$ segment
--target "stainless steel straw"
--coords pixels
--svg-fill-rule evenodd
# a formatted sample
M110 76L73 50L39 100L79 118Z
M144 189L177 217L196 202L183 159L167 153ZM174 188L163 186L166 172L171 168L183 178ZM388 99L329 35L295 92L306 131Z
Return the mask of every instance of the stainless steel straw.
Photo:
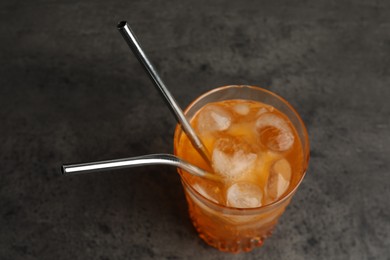
M113 160L93 162L88 163L65 165L62 166L62 174L67 175L92 172L108 170L141 166L147 165L151 165L162 164L174 166L182 169L194 175L212 180L219 181L218 175L210 173L179 158L173 155L169 154L151 154L149 155L126 158Z
M182 110L161 79L153 66L142 49L135 35L130 28L126 21L121 21L117 26L119 31L139 61L143 66L152 80L155 86L159 91L165 99L176 118L181 125L183 130L191 141L193 145L206 161L210 162L209 158L209 154L206 148L194 130L185 116Z

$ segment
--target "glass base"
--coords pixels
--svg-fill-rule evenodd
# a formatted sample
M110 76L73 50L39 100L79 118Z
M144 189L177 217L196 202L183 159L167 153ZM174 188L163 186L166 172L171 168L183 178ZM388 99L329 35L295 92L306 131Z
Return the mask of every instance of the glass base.
M274 226L273 226L268 230L263 232L262 236L250 237L237 237L234 239L219 238L209 235L207 231L202 228L193 216L191 209L189 214L192 221L193 225L198 233L199 237L203 240L209 245L223 252L227 252L235 254L243 252L247 252L251 251L257 247L261 247L265 239L271 236Z

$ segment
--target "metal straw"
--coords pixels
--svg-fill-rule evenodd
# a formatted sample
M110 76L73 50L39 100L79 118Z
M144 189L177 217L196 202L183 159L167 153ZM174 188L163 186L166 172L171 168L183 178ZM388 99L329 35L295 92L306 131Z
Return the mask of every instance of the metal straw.
M200 139L197 135L182 111L178 104L165 85L159 76L157 72L151 63L142 49L135 35L130 28L126 21L121 21L117 26L119 31L139 61L143 66L152 80L155 86L159 91L162 95L168 104L171 110L187 135L193 145L206 161L210 162L209 158L209 154L206 148Z
M169 154L151 154L149 155L119 159L87 163L64 165L62 167L62 173L65 175L71 175L75 174L92 172L108 170L126 168L136 167L140 166L162 164L174 166L182 169L194 175L216 181L219 180L218 176L210 173L179 158L173 155Z

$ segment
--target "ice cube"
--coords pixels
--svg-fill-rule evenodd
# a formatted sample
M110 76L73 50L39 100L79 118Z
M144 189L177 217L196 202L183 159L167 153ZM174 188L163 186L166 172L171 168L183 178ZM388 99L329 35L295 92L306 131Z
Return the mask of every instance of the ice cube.
M294 142L294 136L292 130L287 122L282 118L274 114L269 113L265 113L260 115L256 122L256 129L260 132L260 136L261 142L271 149L275 151L285 151L291 148Z
M206 191L206 188L201 186L201 185L197 183L192 186L199 194L200 194L209 200L215 202L215 203L219 203L218 199L217 198L216 192L213 193L212 191Z
M264 107L263 107L258 110L257 115L259 116L268 112L270 112Z
M269 105L265 105L265 106L260 108L257 113L257 116L259 116L265 113L272 112L273 112L275 108L274 107Z
M250 111L250 107L246 104L238 104L233 107L233 108L235 112L241 115L247 115Z
M198 117L198 122L197 127L199 132L202 134L209 132L216 131L222 131L227 129L230 127L232 119L230 113L221 107L214 105L209 105L202 109Z
M268 178L267 189L267 196L271 201L275 201L276 200L285 193L289 186L291 178L291 167L289 163L286 159L283 158L275 162L271 168L270 173Z
M261 203L263 194L259 186L249 182L239 182L235 183L229 187L226 194L226 198L227 206L239 208L250 208L259 207L263 204Z
M235 180L241 177L252 170L254 168L256 159L257 159L257 154L252 153L250 146L243 141L238 140L233 138L221 138L216 141L212 155L212 165L215 172L221 175L229 180Z

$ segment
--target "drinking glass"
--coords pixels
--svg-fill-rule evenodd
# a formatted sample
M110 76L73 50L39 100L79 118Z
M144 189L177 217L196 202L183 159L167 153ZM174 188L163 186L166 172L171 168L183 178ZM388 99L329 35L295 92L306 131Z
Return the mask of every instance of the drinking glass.
M265 89L253 86L239 85L231 85L214 89L202 95L192 102L185 111L187 117L190 121L200 109L208 103L227 100L245 100L258 101L274 107L287 116L295 129L303 152L302 159L299 163L301 166L299 172L292 172L292 177L290 186L285 194L272 203L255 208L237 208L225 206L217 203L209 199L195 189L191 184L184 170L178 169L188 205L190 218L200 237L208 244L220 250L235 253L249 251L263 244L264 239L270 236L278 220L285 210L305 175L309 159L309 145L308 134L304 124L299 115L289 103L279 96ZM181 145L183 132L179 124L175 128L174 141L174 154L181 157L183 153L183 145Z

